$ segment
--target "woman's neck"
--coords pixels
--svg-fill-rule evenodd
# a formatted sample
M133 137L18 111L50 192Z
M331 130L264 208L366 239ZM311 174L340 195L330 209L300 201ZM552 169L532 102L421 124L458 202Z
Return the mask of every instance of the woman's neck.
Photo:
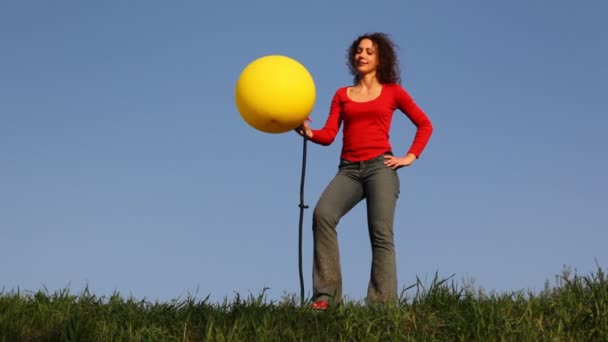
M374 88L380 85L380 83L377 78L375 71L374 73L370 73L362 76L359 80L358 85L363 88L368 89Z

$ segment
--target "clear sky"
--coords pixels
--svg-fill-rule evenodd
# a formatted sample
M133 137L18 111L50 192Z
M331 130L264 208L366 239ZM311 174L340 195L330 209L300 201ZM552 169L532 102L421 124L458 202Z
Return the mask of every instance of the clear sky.
M266 134L247 126L235 108L234 89L239 74L248 63L264 55L281 54L300 60L314 77L318 96L311 116L313 129L323 125L335 90L351 82L345 63L346 48L360 33L387 31L399 47L403 85L434 123L435 132L421 158L410 168L400 169L401 189L395 224L400 289L437 275L474 283L488 291L539 290L567 265L583 275L608 265L608 150L606 98L608 94L608 1L572 1L320 1L155 1L29 1L7 0L0 3L0 290L72 289L76 293L86 286L99 296L116 292L141 298L167 300L193 295L215 299L265 292L270 299L299 293L298 252L299 191L303 141L296 133ZM365 298L371 259L363 202L340 221L339 230L345 296L357 300ZM305 289L310 296L312 247L311 216L316 199L337 170L341 138L329 147L309 144L305 191L304 246ZM396 111L390 138L396 154L405 154L415 131L408 119Z

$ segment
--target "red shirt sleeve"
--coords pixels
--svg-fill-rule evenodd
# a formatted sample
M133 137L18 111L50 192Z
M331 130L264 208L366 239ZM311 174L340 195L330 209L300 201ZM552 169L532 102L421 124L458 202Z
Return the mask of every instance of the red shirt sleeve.
M413 154L419 157L429 140L433 131L433 127L431 121L419 106L414 101L404 88L399 85L394 85L395 94L394 98L396 102L394 105L406 115L417 128L415 136L411 146L408 152Z
M340 94L341 90L340 88L334 95L330 107L330 112L327 119L324 127L320 129L316 130L312 130L314 136L309 139L313 142L323 145L330 145L334 140L340 128L342 121L342 109L341 98Z

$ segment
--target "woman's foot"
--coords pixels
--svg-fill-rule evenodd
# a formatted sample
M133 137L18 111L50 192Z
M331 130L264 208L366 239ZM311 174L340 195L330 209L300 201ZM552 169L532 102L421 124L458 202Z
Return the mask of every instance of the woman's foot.
M313 302L311 306L311 307L313 310L324 311L328 309L329 303L326 301L322 300L318 300L314 302Z

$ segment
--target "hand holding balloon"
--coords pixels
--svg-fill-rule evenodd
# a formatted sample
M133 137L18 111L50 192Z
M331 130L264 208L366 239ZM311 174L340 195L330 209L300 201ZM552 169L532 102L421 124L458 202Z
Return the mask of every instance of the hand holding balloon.
M295 129L295 130L299 135L304 136L305 133L306 135L306 137L310 139L311 138L313 137L313 133L307 121L311 121L308 117L300 126Z

